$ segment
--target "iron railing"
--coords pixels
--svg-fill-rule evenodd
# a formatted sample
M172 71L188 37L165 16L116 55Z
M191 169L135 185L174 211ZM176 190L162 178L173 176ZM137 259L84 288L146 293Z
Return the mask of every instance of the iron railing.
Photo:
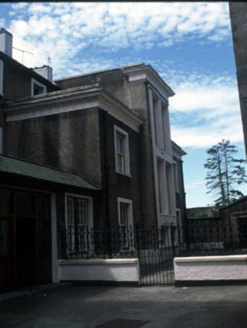
M247 220L240 220L232 221L197 219L199 220L188 220L185 228L178 228L171 224L166 225L159 228L154 226L147 228L138 226L126 228L127 227L121 227L102 229L89 229L83 226L68 229L61 235L61 245L66 240L65 257L72 259L113 258L139 258L140 278L141 284L147 285L152 284L169 284L174 282L173 261L174 257L181 256L215 255L228 254L240 254L247 251Z
M239 220L226 222L220 219L216 220L199 219L195 220L187 220L186 227L178 230L172 223L158 228L154 226L150 228L141 228L140 226L130 227L121 227L101 229L89 229L83 226L68 229L62 234L61 238L65 239L66 247L66 258L82 258L86 259L93 258L111 258L136 257L141 258L143 253L148 252L150 256L152 251L157 250L165 252L167 258L172 258L175 256L187 256L206 254L233 254L242 253L247 251L247 220Z

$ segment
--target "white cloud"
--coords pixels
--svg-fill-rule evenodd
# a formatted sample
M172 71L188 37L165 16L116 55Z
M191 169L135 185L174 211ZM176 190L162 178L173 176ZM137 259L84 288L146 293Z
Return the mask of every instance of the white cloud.
M24 64L28 66L39 66L44 64L48 52L52 60L52 64L57 74L64 74L64 67L69 67L69 63L76 59L80 51L88 47L95 48L100 46L113 51L131 46L137 49L144 47L150 49L155 46L164 47L170 46L186 38L191 38L196 35L200 40L205 38L210 42L218 42L230 36L228 7L226 3L172 3L146 2L140 3L136 2L104 2L100 3L80 2L70 3L25 3L11 4L12 12L14 19L8 27L14 35L14 46L32 52L34 56L25 55ZM13 53L17 60L21 60L21 53ZM23 18L25 13L25 21Z
M189 189L194 189L200 187L205 187L205 181L196 181L188 183L185 184L185 188L186 190Z
M193 73L189 76L184 72L183 77L177 76L172 84L176 94L174 97L170 98L170 114L172 118L171 131L173 140L183 147L191 147L198 148L209 147L217 143L222 139L230 139L232 143L243 142L242 122L241 120L239 100L237 88L236 78L227 75L221 76L204 76Z

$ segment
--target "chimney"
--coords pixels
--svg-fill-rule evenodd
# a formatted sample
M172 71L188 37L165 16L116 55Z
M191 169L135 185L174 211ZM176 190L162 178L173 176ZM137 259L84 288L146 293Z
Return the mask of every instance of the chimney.
M12 34L5 29L4 28L0 28L0 51L4 52L6 54L11 57L12 57L12 40L13 38Z
M33 68L34 71L45 78L51 82L53 81L52 70L52 68L50 66L44 65L45 66Z

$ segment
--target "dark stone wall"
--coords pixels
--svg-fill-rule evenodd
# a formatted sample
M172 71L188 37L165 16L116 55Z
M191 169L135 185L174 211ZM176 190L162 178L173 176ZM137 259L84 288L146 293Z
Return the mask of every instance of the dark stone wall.
M102 111L100 120L102 140L102 162L104 173L104 192L106 208L105 209L105 219L107 225L115 226L118 225L118 214L117 199L118 197L131 199L133 203L133 213L134 223L142 221L141 203L140 199L141 193L140 185L141 175L141 169L139 153L140 140L140 136L138 132L136 132L121 122ZM130 169L131 177L120 174L116 172L115 161L114 127L115 125L128 133L129 141Z
M96 74L82 76L57 82L57 83L62 89L84 85L97 83L108 92L125 104L131 109L136 111L144 121L140 130L140 139L138 151L140 157L139 168L141 176L141 181L142 205L143 221L145 224L156 221L157 219L154 184L153 154L151 137L150 114L148 105L147 84L142 81L136 81L130 82L125 74L119 69L110 71L95 73Z
M6 124L5 136L6 144L5 154L11 156L60 169L64 171L68 171L84 178L93 184L99 187L101 186L101 172L99 131L98 112L98 108L93 109L77 111L13 122Z
M11 100L11 101L31 96L31 79L33 78L47 87L47 92L55 91L60 88L54 85L48 81L38 74L34 72L8 56L2 53L1 52L0 59L4 62L3 79L3 91L5 100Z

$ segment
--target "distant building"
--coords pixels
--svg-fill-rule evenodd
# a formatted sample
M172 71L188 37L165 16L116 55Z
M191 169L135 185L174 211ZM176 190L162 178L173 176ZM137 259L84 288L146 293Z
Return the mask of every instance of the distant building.
M217 209L215 207L211 206L208 206L204 207L200 207L188 208L187 211L187 218L190 219L202 219L219 217L219 213Z
M88 248L91 241L84 232L94 229L114 228L120 230L122 243L118 252L122 254L129 249L129 231L137 224L144 227L166 227L166 236L172 233L177 243L183 238L181 233L185 219L185 197L183 179L182 158L186 153L171 140L169 118L169 98L175 94L151 66L143 63L82 75L52 81L52 69L48 66L32 69L28 69L11 57L12 34L1 28L0 33L0 103L1 119L0 124L1 140L0 172L2 177L0 191L0 231L3 242L0 247L1 270L0 281L0 288L10 288L27 283L36 284L59 280L59 260L68 258L88 256Z

